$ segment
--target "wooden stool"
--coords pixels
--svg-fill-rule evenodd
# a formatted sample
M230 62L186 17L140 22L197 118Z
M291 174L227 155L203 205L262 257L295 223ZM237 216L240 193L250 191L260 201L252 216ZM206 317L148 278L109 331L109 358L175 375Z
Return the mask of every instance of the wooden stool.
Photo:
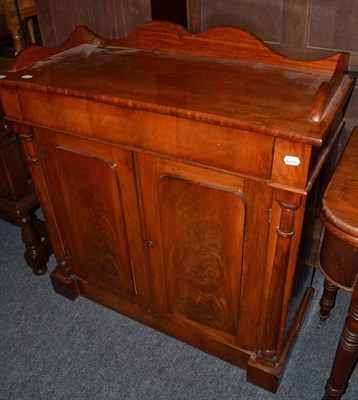
M345 392L350 374L357 358L358 350L358 206L358 127L355 127L341 159L324 195L321 216L325 229L325 233L320 254L319 267L325 279L324 290L320 303L320 319L322 323L328 318L331 310L334 306L337 292L339 288L352 292L351 302L345 323L337 349L331 373L326 385L324 400L340 399Z

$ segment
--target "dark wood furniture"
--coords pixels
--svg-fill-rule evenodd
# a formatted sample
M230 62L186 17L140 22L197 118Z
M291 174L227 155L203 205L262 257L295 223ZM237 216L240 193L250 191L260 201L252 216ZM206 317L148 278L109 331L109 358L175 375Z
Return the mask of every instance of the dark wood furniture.
M358 1L343 0L339 2L334 0L257 0L253 1L243 0L188 0L188 28L194 32L199 32L205 29L216 26L233 26L253 32L272 46L281 51L291 51L304 53L306 49L340 51L344 50L351 53L349 70L358 71L358 36L356 32L356 22L358 10Z
M334 305L337 292L339 288L352 292L351 304L336 354L330 377L327 382L324 400L340 399L346 390L348 379L358 355L358 171L358 126L353 132L346 148L324 196L321 215L325 228L325 232L320 255L319 267L325 279L324 290L320 303L321 308L320 315L321 323L327 319Z
M162 20L177 23L183 26L187 27L187 0L173 0L169 2L166 0L151 0L151 4L152 18L154 20Z
M127 0L123 1L113 0L88 0L82 1L64 0L60 1L56 0L37 0L36 2L38 19L41 35L43 45L50 47L58 46L64 42L78 25L85 25L98 34L105 38L114 39L127 35L139 26L151 20L151 0Z
M40 275L46 272L48 259L52 251L45 223L41 220L37 218L36 212L39 208L39 202L34 185L20 139L14 131L12 124L4 120L4 112L0 106L0 218L14 224L19 225L22 229L22 238L25 245L25 259L27 263L33 270L35 274ZM13 59L0 59L0 66L1 74L5 74L10 67Z
M274 392L312 295L303 278L308 268L297 263L307 197L340 134L342 113L355 81L344 73L350 55L342 53L317 61L299 61L283 57L272 51L261 40L245 31L227 28L216 28L195 36L179 26L167 23L149 23L128 36L115 41L105 40L82 27L62 46L53 49L29 48L18 57L12 72L0 82L2 101L7 115L22 138L52 239L58 266L51 276L56 291L72 299L83 295L244 368L249 381Z
M24 40L21 33L21 22L26 20L26 22L28 29L30 40L32 44L36 44L36 39L35 35L33 22L33 18L37 13L35 4L35 0L3 0L3 4L6 18L7 26L11 32L16 52L19 52L24 46Z
M22 230L22 238L26 248L25 254L25 259L27 263L32 269L35 274L40 275L46 272L48 259L52 251L45 224L37 218L36 211L39 207L39 202L23 150L21 143L19 139L14 131L11 123L3 121L3 115L0 110L0 214L0 218L20 226ZM41 241L44 236L45 240Z

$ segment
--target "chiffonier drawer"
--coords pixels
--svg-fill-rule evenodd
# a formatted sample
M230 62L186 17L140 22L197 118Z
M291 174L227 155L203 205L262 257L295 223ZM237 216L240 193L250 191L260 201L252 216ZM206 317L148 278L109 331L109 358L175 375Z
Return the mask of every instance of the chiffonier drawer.
M271 136L168 115L122 107L117 105L86 101L78 98L66 98L62 96L42 93L35 94L26 90L19 91L18 95L25 122L53 129L89 137L98 140L102 140L131 148L136 150L150 152L229 171L265 179L270 178L275 138Z

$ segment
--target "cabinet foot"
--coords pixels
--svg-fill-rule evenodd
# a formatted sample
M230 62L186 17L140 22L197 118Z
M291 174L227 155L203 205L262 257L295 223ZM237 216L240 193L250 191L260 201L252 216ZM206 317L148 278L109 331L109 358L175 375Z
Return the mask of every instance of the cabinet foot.
M273 393L276 393L279 384L281 372L282 372L282 368L277 369L271 368L261 364L252 359L250 359L247 365L247 382L251 383L255 385L263 388Z
M247 381L263 388L273 393L276 393L280 380L290 352L303 322L308 307L312 299L314 288L307 288L288 334L286 338L285 343L279 357L273 357L271 360L265 357L261 354L251 358L247 364Z
M78 287L77 286L76 281L62 271L61 267L57 267L50 275L51 281L55 292L71 300L75 300L79 295Z

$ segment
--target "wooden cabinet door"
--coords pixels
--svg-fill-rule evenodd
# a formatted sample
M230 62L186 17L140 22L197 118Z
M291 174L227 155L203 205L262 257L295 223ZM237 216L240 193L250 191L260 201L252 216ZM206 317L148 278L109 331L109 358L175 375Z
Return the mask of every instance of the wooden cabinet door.
M138 209L136 186L133 171L132 153L108 145L83 140L46 130L39 130L39 144L41 148L44 177L48 190L59 235L67 257L66 261L72 272L83 282L91 284L141 304L148 304L149 300L146 271Z
M252 301L242 292L242 288L253 297L259 297L254 290L246 290L251 285L257 285L258 294L260 290L260 276L250 276L251 282L243 281L244 249L251 261L264 263L265 251L265 233L262 237L263 246L254 242L252 232L246 235L245 229L248 217L254 224L254 211L248 212L246 191L247 179L146 155L138 155L137 160L144 214L146 237L151 267L156 311L160 315L189 326L198 331L218 337L224 340L236 342L239 333L241 302L245 303L246 315L242 322L246 325L250 324L250 312L255 313L257 300ZM271 196L262 197L257 203L257 208L269 207ZM249 335L254 337L258 320L256 315L251 324ZM262 218L261 212L256 210L257 218ZM267 237L268 219L265 228ZM255 252L262 254L256 257ZM256 232L260 233L258 226Z

